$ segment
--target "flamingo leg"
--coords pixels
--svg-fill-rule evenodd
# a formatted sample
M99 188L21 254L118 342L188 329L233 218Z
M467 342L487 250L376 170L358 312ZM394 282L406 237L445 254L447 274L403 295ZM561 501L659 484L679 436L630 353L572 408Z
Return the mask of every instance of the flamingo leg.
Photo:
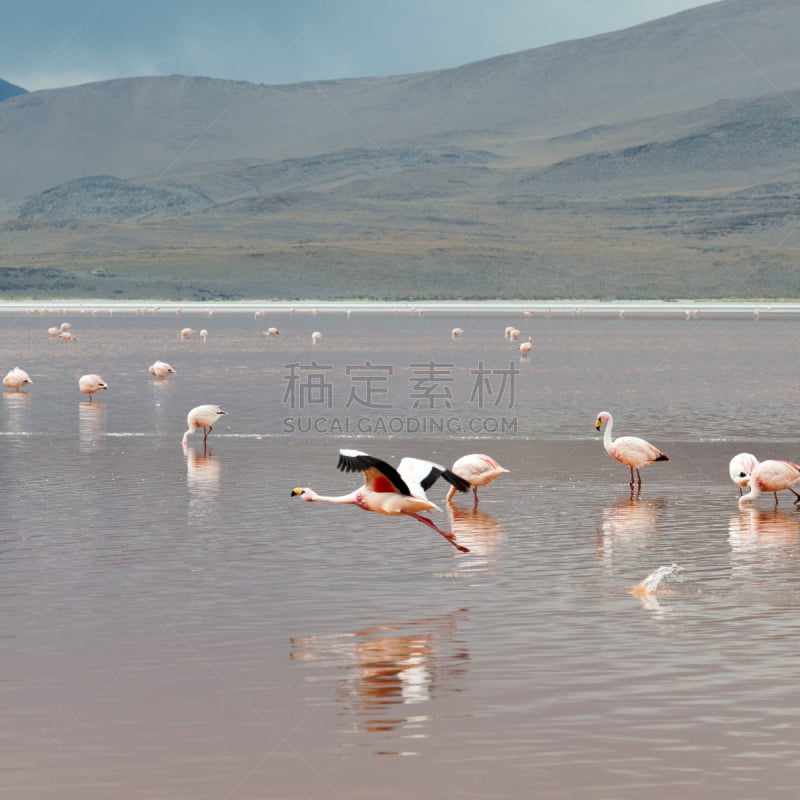
M775 499L775 506L778 506L779 503L778 500L777 492L773 492Z
M634 468L630 466L630 474L631 476L629 485L632 492L634 488Z
M478 496L477 487L473 487L474 503L474 505L477 505L479 501L478 500Z
M203 443L205 444L207 440L208 435L209 435L213 428L213 426L208 426L208 428L204 427L203 430L204 430L204 434Z
M427 525L438 533L457 549L461 552L470 552L468 548L458 544L455 540L455 536L451 533L446 532L437 527L432 521L416 513L412 513L407 515Z
M789 486L789 490L795 495L797 499L794 502L795 506L796 505L800 504L800 494L798 494L795 490L790 487Z

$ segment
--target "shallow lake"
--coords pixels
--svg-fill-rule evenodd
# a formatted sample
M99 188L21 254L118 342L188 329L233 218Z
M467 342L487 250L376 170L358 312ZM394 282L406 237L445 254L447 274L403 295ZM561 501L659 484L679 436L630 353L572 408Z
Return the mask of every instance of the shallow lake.
M788 491L739 511L727 461L743 449L763 458L800 459L795 413L800 322L795 319L614 317L392 312L281 312L253 313L1 313L3 374L18 364L34 381L24 392L3 391L0 417L2 649L0 680L0 796L17 799L162 798L434 798L795 798L800 780L799 626L800 516ZM511 471L486 488L445 505L446 484L436 484L427 494L443 508L432 516L471 550L463 555L417 521L292 499L291 488L309 485L324 494L346 494L361 477L336 471L338 448L358 448L395 464L406 454L449 464L464 453L487 452ZM604 408L615 415L615 435L643 435L672 458L642 470L642 493L631 497L628 469L607 457L593 421ZM227 411L203 445L201 431L180 447L189 408L217 402ZM110 387L90 401L77 390L79 376L100 373ZM509 324L534 341L528 359L503 334ZM178 373L161 382L146 371L156 358L168 361ZM635 586L660 567L667 575L653 592L636 592ZM48 336L46 328L70 321L75 342Z

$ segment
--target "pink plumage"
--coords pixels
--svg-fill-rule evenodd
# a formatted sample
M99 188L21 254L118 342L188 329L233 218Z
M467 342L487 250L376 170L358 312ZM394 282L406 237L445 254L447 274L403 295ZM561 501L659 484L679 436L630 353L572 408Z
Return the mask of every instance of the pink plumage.
M639 490L641 487L641 478L639 469L656 461L670 461L669 457L649 442L641 438L630 436L618 437L616 440L612 439L613 417L608 411L598 413L594 427L599 430L604 423L606 427L603 442L606 451L611 457L630 468L630 489L634 489L634 471L635 469Z
M757 464L750 476L750 492L739 498L739 506L751 502L763 492L772 492L775 497L775 504L778 504L777 492L788 489L796 496L795 505L800 504L800 495L791 487L800 481L800 466L792 462L779 460L767 460Z

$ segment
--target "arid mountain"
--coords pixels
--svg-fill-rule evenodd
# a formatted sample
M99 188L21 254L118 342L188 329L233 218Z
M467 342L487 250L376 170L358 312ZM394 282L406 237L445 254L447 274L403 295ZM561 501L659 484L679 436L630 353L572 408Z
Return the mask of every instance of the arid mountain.
M797 296L800 198L800 5L793 0L725 0L627 30L504 56L444 71L394 77L267 86L190 77L134 78L20 95L0 105L0 149L15 156L0 163L0 290L19 292L27 269L34 292L47 291L48 269L72 281L72 294L288 297L666 297Z

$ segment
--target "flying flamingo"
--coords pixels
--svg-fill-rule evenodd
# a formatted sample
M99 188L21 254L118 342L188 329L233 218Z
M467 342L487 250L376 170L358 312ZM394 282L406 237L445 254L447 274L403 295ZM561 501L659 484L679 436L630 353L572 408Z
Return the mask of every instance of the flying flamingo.
M752 472L759 463L756 457L750 453L742 452L732 458L729 464L729 472L731 479L739 488L740 497L743 493L741 488L749 485Z
M10 370L2 380L3 385L18 392L22 386L34 383L33 382L27 372L18 367L15 367Z
M204 404L196 407L189 411L187 418L188 429L183 435L182 446L188 446L188 436L192 435L197 428L202 428L204 432L203 442L204 446L210 433L219 416L228 414L215 404Z
M626 436L612 440L613 417L609 412L603 411L598 414L595 425L598 431L604 423L606 426L603 442L606 451L612 458L629 467L631 472L630 487L632 492L634 487L634 470L635 468L639 489L641 489L641 477L638 469L656 461L670 461L669 457L648 442L638 437Z
M108 386L100 376L96 374L85 374L79 380L79 390L83 393L88 394L90 402L93 400L93 394L100 390L104 390L108 389Z
M532 337L528 337L528 342L522 342L519 346L520 353L523 358L527 357L532 349Z
M451 471L468 482L473 491L474 503L478 505L478 487L487 485L502 474L509 471L488 455L473 453L459 458L453 465ZM457 490L457 486L451 486L446 498L446 502L450 503Z
M294 488L290 494L311 502L315 501L337 504L353 504L365 510L392 516L407 515L429 526L461 552L469 552L468 548L458 544L453 534L442 530L420 512L440 509L425 496L425 492L440 476L461 491L467 491L469 484L446 468L428 461L405 457L400 463L397 469L377 458L356 450L340 450L337 467L344 472L364 472L364 484L350 493L342 496L323 496L308 488Z
M800 504L800 495L790 487L800 481L800 466L792 462L777 460L767 460L757 464L750 476L750 492L740 497L738 503L741 508L745 503L751 502L763 492L774 492L776 507L778 503L777 492L786 489L796 495L795 505Z
M171 365L166 362L157 359L148 369L148 372L152 375L157 377L162 380L168 375L175 374L175 371Z

